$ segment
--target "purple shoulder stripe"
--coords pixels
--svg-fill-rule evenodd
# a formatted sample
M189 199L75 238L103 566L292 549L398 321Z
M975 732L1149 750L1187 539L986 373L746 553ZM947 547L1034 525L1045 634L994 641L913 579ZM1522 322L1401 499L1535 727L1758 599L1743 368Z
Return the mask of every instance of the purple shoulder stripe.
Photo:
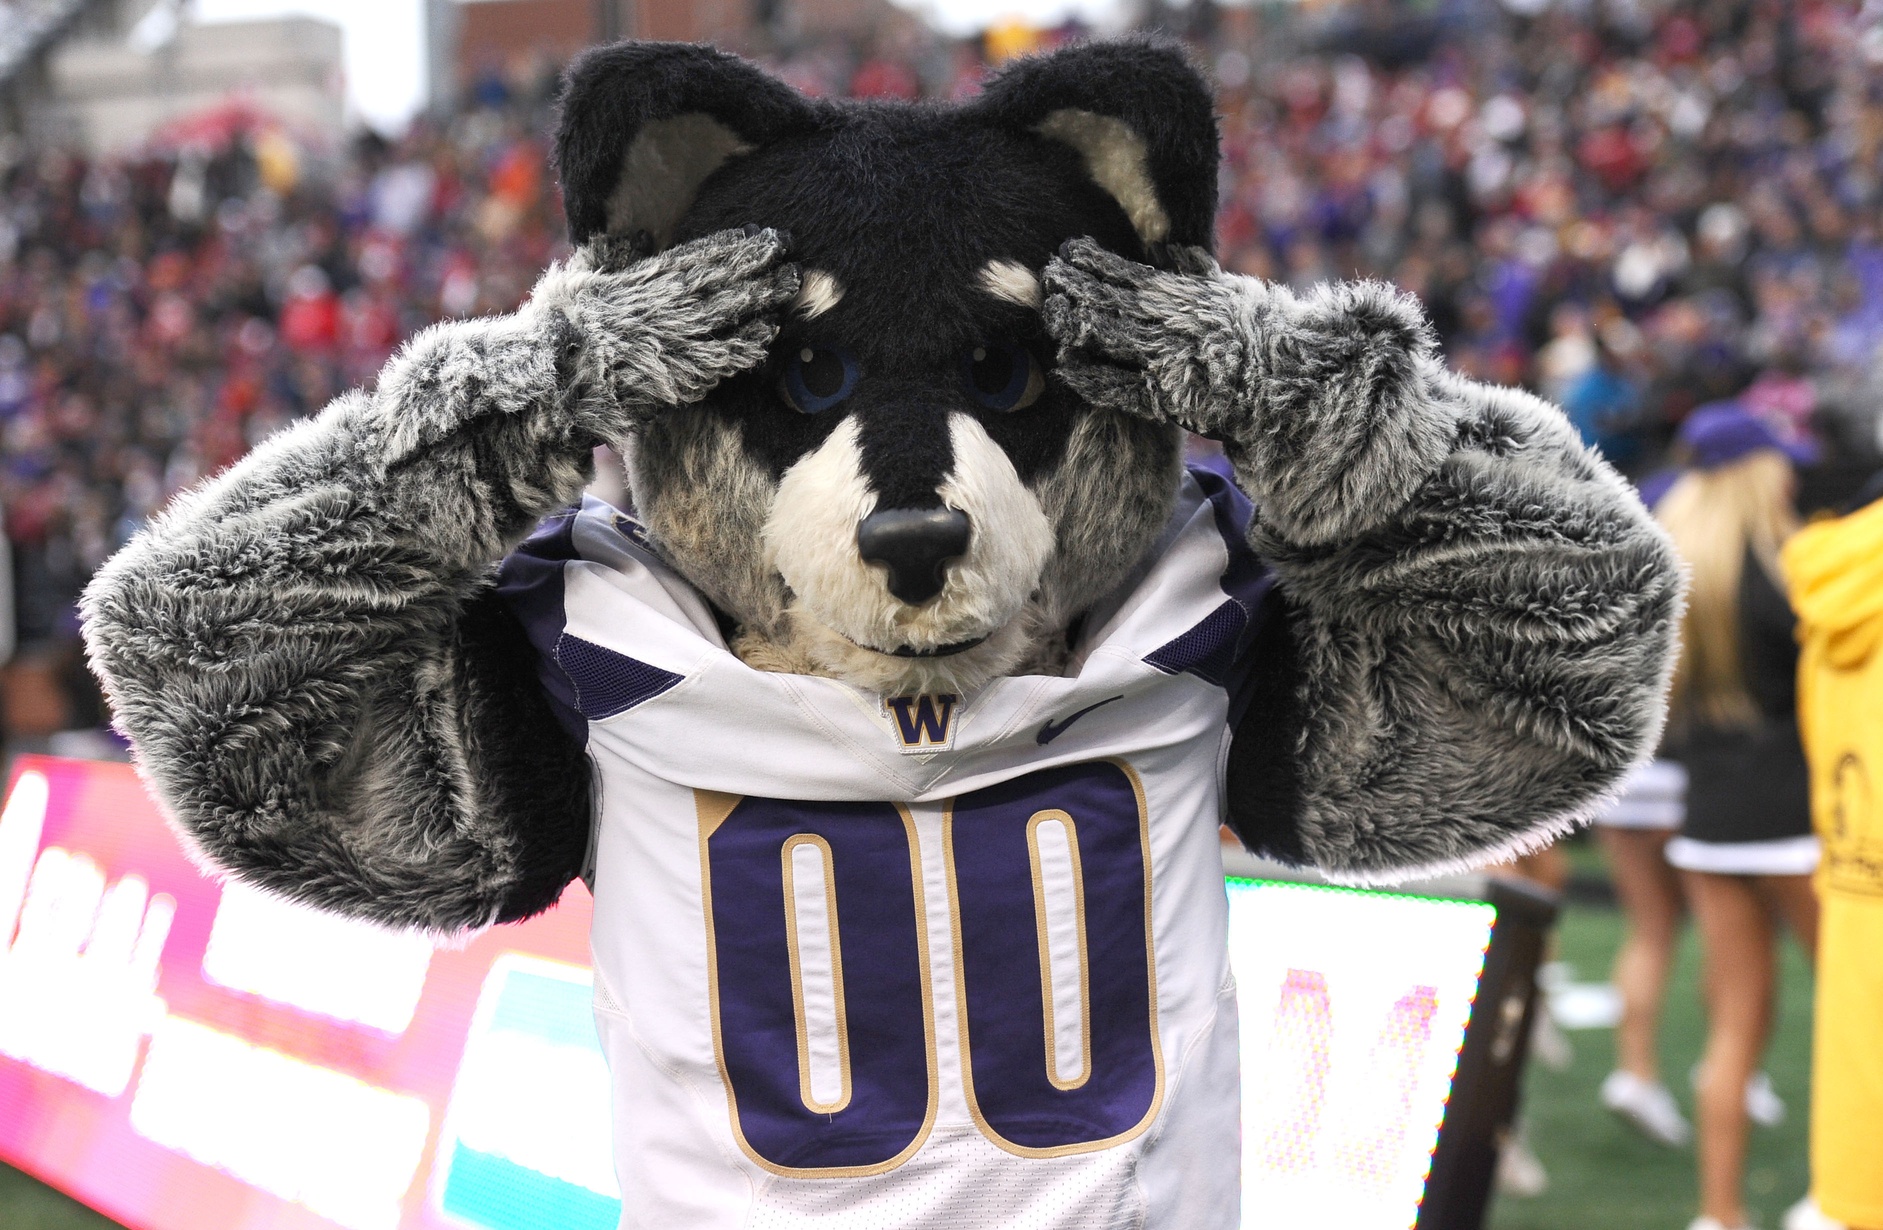
M548 517L504 559L499 568L497 593L522 625L538 659L537 675L560 723L585 747L588 738L587 723L577 704L575 686L557 659L557 645L565 631L563 564L578 557L572 537L578 509L569 508Z
M1253 505L1239 489L1215 471L1192 466L1189 472L1207 497L1227 552L1227 562L1219 583L1228 599L1188 630L1145 657L1147 663L1169 674L1191 673L1211 683L1224 687L1232 696L1232 722L1241 716L1235 700L1247 689L1243 686L1254 665L1249 650L1265 620L1278 616L1274 574L1247 544L1247 532L1253 516Z
M503 562L499 570L498 593L521 622L538 658L538 677L559 720L580 743L587 744L588 722L615 716L673 687L682 677L567 633L563 568L568 562L581 558L573 537L579 509L567 509L544 520ZM615 531L640 543L639 525L619 513L612 521Z

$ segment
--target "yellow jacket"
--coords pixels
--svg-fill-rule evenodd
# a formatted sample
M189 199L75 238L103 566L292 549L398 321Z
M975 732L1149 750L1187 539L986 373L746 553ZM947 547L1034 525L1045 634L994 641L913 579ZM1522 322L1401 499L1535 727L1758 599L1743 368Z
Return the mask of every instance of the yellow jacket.
M1850 515L1806 527L1787 544L1780 556L1803 643L1799 667L1799 721L1811 767L1814 824L1824 846L1821 889L1883 896L1883 824L1878 820L1876 790L1883 771L1883 500Z
M1883 1167L1877 1164L1883 1132L1883 824L1876 791L1883 768L1883 500L1849 516L1807 527L1789 542L1781 556L1802 638L1798 713L1811 775L1814 824L1822 844L1811 1138L1813 1192L1825 1214L1852 1227L1883 1228Z

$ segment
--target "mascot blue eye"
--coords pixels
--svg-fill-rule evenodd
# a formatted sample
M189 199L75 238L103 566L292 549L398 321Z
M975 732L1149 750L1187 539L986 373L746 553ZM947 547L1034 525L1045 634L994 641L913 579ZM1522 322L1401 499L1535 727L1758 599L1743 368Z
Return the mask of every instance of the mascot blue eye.
M1008 343L985 343L974 347L962 356L962 371L965 390L979 405L992 410L1007 412L1023 409L1036 402L1045 389L1044 375L1037 360L1025 347Z
M804 346L791 353L784 366L781 388L785 400L795 409L804 414L818 414L844 401L854 389L859 373L857 362L844 352L824 347Z

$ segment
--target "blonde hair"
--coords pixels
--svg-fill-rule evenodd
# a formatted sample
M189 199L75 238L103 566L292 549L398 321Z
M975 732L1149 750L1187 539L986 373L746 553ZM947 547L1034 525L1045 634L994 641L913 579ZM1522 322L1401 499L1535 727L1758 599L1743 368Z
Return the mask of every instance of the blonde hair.
M1800 524L1792 506L1793 472L1789 458L1775 449L1760 449L1718 469L1689 471L1680 477L1654 507L1689 572L1688 602L1681 628L1680 654L1673 681L1672 704L1677 719L1709 725L1745 726L1758 716L1745 684L1740 625L1740 593L1747 550L1782 593L1785 585L1777 566L1778 550Z

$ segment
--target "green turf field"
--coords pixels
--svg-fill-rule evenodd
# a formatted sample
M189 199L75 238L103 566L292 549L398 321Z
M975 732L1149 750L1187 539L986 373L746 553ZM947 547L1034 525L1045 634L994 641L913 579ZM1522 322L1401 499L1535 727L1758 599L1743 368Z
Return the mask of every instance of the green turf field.
M1604 1031L1571 1033L1576 1058L1566 1071L1554 1072L1533 1064L1525 1098L1533 1145L1551 1175L1549 1191L1534 1199L1498 1198L1493 1206L1489 1230L1684 1230L1693 1213L1694 1176L1691 1151L1667 1151L1640 1138L1597 1106L1595 1089L1611 1063L1610 1036ZM1749 1202L1758 1225L1775 1230L1780 1212L1804 1192L1806 1181L1805 1112L1809 1054L1810 982L1806 965L1794 949L1786 955L1779 1025L1768 1066L1777 1087L1792 1109L1785 1125L1755 1134L1748 1174ZM0 1166L0 1226L7 1230L107 1230L115 1224L19 1173ZM1664 1035L1663 1059L1678 1097L1691 1109L1685 1075L1699 1052L1703 1021L1697 994L1698 952L1690 934L1677 970ZM1611 909L1571 907L1561 928L1558 956L1573 965L1578 981L1602 980L1619 937L1620 919Z
M1524 1103L1533 1146L1550 1174L1550 1189L1536 1199L1497 1198L1488 1223L1492 1230L1684 1230L1695 1213L1692 1150L1676 1151L1650 1144L1602 1110L1596 1100L1597 1086L1612 1064L1611 1036L1605 1030L1569 1034L1577 1054L1567 1071L1557 1072L1532 1064ZM1807 961L1787 942L1778 1023L1766 1066L1791 1112L1777 1129L1755 1129L1747 1169L1747 1198L1754 1225L1776 1230L1781 1212L1803 1195L1807 1184L1807 1096L1809 1080L1811 982ZM1678 963L1663 1029L1662 1059L1668 1084L1691 1115L1688 1073L1698 1055L1704 1028L1698 993L1699 953L1690 929ZM1612 910L1572 907L1559 934L1558 957L1573 964L1577 980L1602 980L1620 936L1620 917Z
M115 1223L14 1169L0 1165L0 1225L7 1230L111 1230Z

